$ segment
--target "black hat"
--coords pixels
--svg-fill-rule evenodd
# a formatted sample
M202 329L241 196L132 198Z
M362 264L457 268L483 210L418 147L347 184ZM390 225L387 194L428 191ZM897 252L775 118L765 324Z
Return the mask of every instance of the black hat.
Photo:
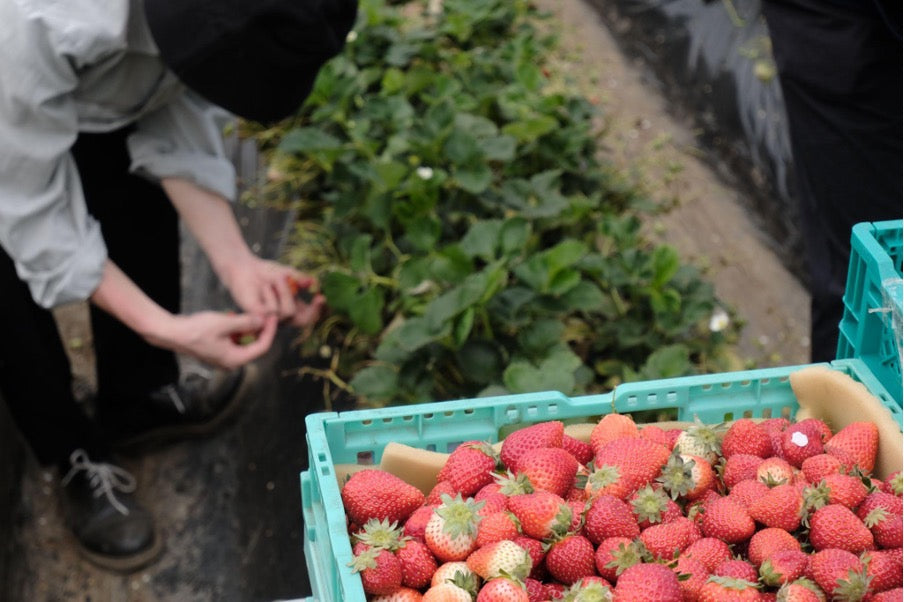
M325 62L340 52L356 18L358 0L145 0L144 7L150 29L164 61L187 86L211 102L241 117L262 122L272 122L287 117L297 110L310 93L318 71Z

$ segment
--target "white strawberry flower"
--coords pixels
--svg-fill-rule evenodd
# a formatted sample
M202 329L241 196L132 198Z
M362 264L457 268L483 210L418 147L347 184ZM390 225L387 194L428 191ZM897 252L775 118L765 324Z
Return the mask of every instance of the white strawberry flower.
M434 173L432 168L425 166L421 166L416 169L416 173L421 179L426 180L430 180L433 176Z

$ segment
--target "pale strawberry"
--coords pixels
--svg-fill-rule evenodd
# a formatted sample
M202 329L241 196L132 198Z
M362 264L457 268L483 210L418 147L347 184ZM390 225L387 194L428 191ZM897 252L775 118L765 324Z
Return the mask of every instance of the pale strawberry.
M479 522L483 518L477 514L483 502L475 502L472 498L464 499L458 494L454 499L447 495L442 495L443 504L436 508L425 529L425 542L439 561L444 562L465 559L476 546L476 541Z
M698 602L760 602L760 594L755 582L730 577L712 576L703 586L699 592Z
M546 573L544 561L547 550L545 544L540 540L530 537L522 535L513 539L513 541L527 551L531 558L532 562L532 568L530 573L530 577L540 580L546 577Z
M681 433L676 441L673 450L681 454L701 456L713 465L721 454L721 439L720 435L724 430L723 425L708 425L695 418L694 423Z
M433 554L425 544L418 540L407 540L397 549L395 553L401 564L402 574L402 585L419 590L429 585L437 568L437 563Z
M437 476L437 481L449 481L455 493L461 493L463 497L470 497L475 495L482 487L493 482L493 475L497 462L497 455L493 448L488 443L479 441L467 441L460 444L451 452Z
M581 535L569 534L551 544L546 556L546 567L552 577L558 581L567 585L571 585L583 578L597 575L594 554L594 547L590 540Z
M381 548L393 551L397 550L402 543L403 536L402 531L395 522L390 523L388 520L369 519L362 528L353 534L353 541L363 543L368 547Z
M787 460L774 456L764 460L757 468L757 479L762 481L766 484L771 487L778 485L792 483L794 478L794 468Z
M803 576L808 564L808 555L800 549L780 549L771 554L759 567L759 575L761 582L768 586L779 587L784 584L794 581Z
M369 597L370 602L422 602L423 596L421 592L417 589L403 586L390 593Z
M547 421L528 426L517 430L509 434L503 441L500 451L500 460L508 470L515 471L518 459L526 450L548 447L562 447L564 434L564 424L559 421Z
M620 574L627 568L642 561L646 558L645 550L634 540L624 537L612 537L602 540L596 548L594 555L595 566L599 575L611 582L615 582Z
M825 593L831 599L842 599L859 600L868 592L868 580L864 569L859 558L854 554L846 550L830 548L816 552L811 556L806 572L808 578L812 579Z
M878 428L874 423L865 421L850 423L832 436L825 444L825 451L832 455L838 455L841 460L848 457L853 458L856 466L865 474L871 473L875 465L879 439Z
M750 516L759 523L768 527L776 527L790 532L795 530L800 526L804 504L804 499L799 489L792 484L783 484L770 489L761 497L753 501L747 509Z
M422 602L473 602L475 596L468 591L451 583L445 583L432 586L423 594Z
M352 474L341 489L341 496L348 520L361 526L371 518L385 519L403 524L411 514L424 503L424 494L418 489L391 473L378 469L364 469Z
M496 577L485 582L480 589L475 602L530 602L529 596L523 583L506 577Z
M781 435L782 457L796 468L800 468L805 459L824 453L823 432L815 421L802 421L802 422L790 425Z
M580 579L563 592L561 599L568 602L577 601L585 601L592 602L594 601L607 602L612 599L612 585L602 578L598 576L592 576Z
M776 598L777 602L825 602L825 595L819 587L812 581L806 578L802 578L790 583L784 585L779 588Z
M629 505L617 497L609 495L602 495L593 500L586 512L585 517L584 533L595 545L610 537L625 537L633 539L640 535L640 530Z
M564 449L560 448L539 448L527 450L519 456L515 466L516 471L526 476L534 490L546 490L563 497L567 494L574 484L576 474L579 466L578 462L571 453Z
M823 453L805 459L800 467L808 483L817 483L830 474L834 474L844 472L844 467L838 458L829 454Z
M678 577L674 571L665 565L656 563L639 563L625 569L619 577L614 589L614 602L649 602L653 601L662 602L681 602L683 598L683 592Z
M476 595L477 588L479 583L479 578L467 565L466 561L451 561L440 564L434 573L431 579L430 586L433 587L446 583L455 584L460 588L470 592Z
M683 557L692 558L702 563L709 573L713 572L717 566L726 560L730 559L732 555L731 548L725 542L720 539L709 537L703 537L692 543L680 554L679 558Z
M779 551L788 550L797 551L801 551L801 545L797 538L787 531L779 528L769 527L757 531L750 539L747 550L747 557L755 566L759 566L770 557Z
M626 437L639 437L640 435L638 427L631 416L623 414L611 413L602 417L592 429L589 442L595 453L604 446L609 443L618 439Z
M593 462L593 469L587 480L586 487L591 497L607 494L625 499L643 486L652 483L668 460L670 453L668 449L647 439L638 436L618 439L604 445L598 449Z
M382 548L372 548L362 544L354 556L350 566L353 573L359 573L365 593L370 594L388 594L402 586L402 568L399 559L389 550Z
M727 458L724 463L722 469L722 480L726 488L730 490L739 483L746 480L755 480L757 477L757 469L764 459L756 455L739 453Z
M592 461L594 453L592 446L588 442L582 441L565 433L562 440L562 448L569 452L581 465L587 465Z
M755 524L748 512L742 505L730 497L722 497L705 503L701 525L703 536L719 538L730 544L740 543L748 540L755 533Z
M478 526L476 545L481 547L494 542L504 540L512 540L521 534L520 525L516 517L510 512L506 510L502 510L488 515L484 515Z
M486 580L505 575L521 580L527 577L532 567L532 559L526 550L512 541L502 540L479 547L468 556L466 562L469 568L475 573Z
M859 553L872 548L874 544L873 535L863 522L851 510L840 504L830 504L814 511L809 518L810 531L809 536L810 542L815 550L836 549L846 550L853 553Z
M742 418L732 423L727 430L722 440L722 456L728 459L738 454L752 455L763 459L772 455L772 444L769 434L760 424L749 418Z
M764 482L757 479L747 479L736 484L729 492L728 496L735 500L746 508L749 508L753 503L767 494L770 489Z
M520 522L522 533L528 536L541 540L563 534L569 529L572 519L572 511L567 502L559 496L553 493L543 490L532 493L512 496L508 502L508 508Z

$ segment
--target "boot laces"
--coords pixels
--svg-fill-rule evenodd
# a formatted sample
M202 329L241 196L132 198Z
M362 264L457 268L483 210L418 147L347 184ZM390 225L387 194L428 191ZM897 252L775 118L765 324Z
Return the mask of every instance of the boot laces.
M127 471L120 467L111 464L100 462L92 462L83 449L77 449L69 456L72 467L62 480L63 487L67 485L78 472L85 471L89 484L93 490L94 497L105 496L111 505L123 515L128 515L130 510L117 499L115 490L125 493L130 493L135 491L137 484L135 478Z

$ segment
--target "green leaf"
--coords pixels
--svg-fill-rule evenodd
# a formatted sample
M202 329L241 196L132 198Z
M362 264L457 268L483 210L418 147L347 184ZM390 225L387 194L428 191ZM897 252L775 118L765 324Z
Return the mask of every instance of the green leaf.
M575 383L574 370L581 364L580 359L575 356L562 352L551 355L537 366L525 361L512 362L506 369L503 375L503 384L513 393L524 393L546 391L558 391L568 395L574 393Z
M347 311L354 303L357 296L360 285L358 279L343 273L335 272L329 272L322 277L320 282L323 293L327 300L328 305L335 310L342 311Z
M582 280L564 294L564 301L572 310L588 312L602 311L605 305L605 300L602 290L594 283L586 280Z
M378 347L374 355L379 360L394 364L404 363L409 357L423 347L444 335L442 330L437 331L429 327L427 320L421 317L415 317L407 320L387 333Z
M471 257L480 257L490 261L495 257L497 244L503 224L500 220L483 220L473 224L459 243L462 251L467 255Z
M529 119L517 121L505 125L502 129L503 133L507 134L512 136L521 142L530 142L554 130L558 124L557 120L551 117L545 115Z
M578 270L572 269L565 269L555 273L549 282L547 289L548 293L555 296L563 295L578 285L581 281L582 276Z
M469 133L459 130L454 130L449 136L446 141L443 148L445 157L454 165L463 165L476 163L484 160L484 155L475 137Z
M652 260L654 274L652 284L657 287L661 287L667 283L676 273L680 266L680 260L677 252L673 247L667 246L659 246L654 250Z
M458 318L455 323L452 333L452 337L456 348L461 347L468 338L471 332L473 326L475 313L474 306L467 308Z
M482 140L481 144L486 157L489 160L507 163L513 161L515 157L517 146L517 142L514 137L506 135L495 136Z
M372 271L371 264L371 246L373 238L368 234L363 234L354 238L350 251L349 262L349 266L355 273L368 273Z
M691 366L688 348L682 344L675 344L659 348L648 357L642 369L642 373L645 378L656 379L684 376L691 372Z
M503 224L499 236L500 240L500 244L503 254L507 255L524 251L528 241L531 231L531 227L530 222L520 217L507 219Z
M454 179L462 189L473 194L479 194L488 188L492 180L493 174L489 167L484 164L477 164L468 166L462 166L454 170Z
M311 127L303 127L291 130L284 136L278 146L279 150L284 152L300 154L320 150L328 150L341 148L342 144L340 140L319 128Z
M384 303L383 294L376 288L370 288L357 297L351 307L348 308L349 315L357 327L366 334L372 335L377 333L383 328L382 314Z
M431 216L423 216L406 222L405 238L412 243L414 247L422 251L428 251L434 248L440 237L441 233L441 225L435 217Z
M547 350L561 342L561 338L565 330L564 324L560 320L547 319L534 322L519 332L517 338L519 345L531 356L544 354Z
M485 385L500 376L502 368L503 359L502 354L497 344L492 341L478 340L471 340L464 343L456 353L456 360L464 377L470 381Z
M391 367L384 365L373 365L365 368L357 372L351 380L349 384L356 394L373 399L392 399L397 393L397 374Z

